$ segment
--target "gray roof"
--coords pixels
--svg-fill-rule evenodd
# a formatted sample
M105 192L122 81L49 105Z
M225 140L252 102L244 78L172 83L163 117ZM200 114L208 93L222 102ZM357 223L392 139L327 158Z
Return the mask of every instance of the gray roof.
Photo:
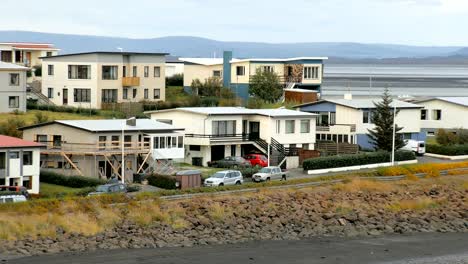
M434 97L436 98L431 98L423 100L416 102L417 103L425 102L434 100L438 100L445 101L451 103L460 105L468 107L468 97Z
M40 57L40 59L51 59L59 57L63 57L80 55L97 54L117 55L135 55L154 56L165 56L169 54L170 53L162 53L142 52L128 52L122 51L124 52L116 51L92 51L94 52L89 52L73 53L50 56Z
M326 99L311 103L308 103L296 106L297 107L305 106L310 105L317 104L325 102L329 102L335 104L357 109L370 109L375 108L375 104L374 103L380 102L382 98L369 98L365 99L350 99L352 100L344 99ZM422 108L422 106L415 104L402 101L394 99L391 105L391 108L395 106L400 109L405 108Z
M26 67L21 66L16 64L8 63L0 61L0 70L28 70L28 68Z
M276 117L302 117L306 116L309 117L313 117L317 114L314 114L292 110L280 108L281 109L250 109L242 107L183 107L179 108L157 111L150 111L145 113L153 113L171 111L176 110L189 112L201 114L206 115L258 115Z

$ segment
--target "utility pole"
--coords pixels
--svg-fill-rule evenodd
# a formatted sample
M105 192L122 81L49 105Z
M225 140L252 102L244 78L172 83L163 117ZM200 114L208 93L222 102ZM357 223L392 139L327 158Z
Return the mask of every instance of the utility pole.
M395 119L396 115L396 102L392 102L394 103L393 116L393 131L392 136L393 134L392 143L392 152L391 165L394 166L395 162L395 143L396 123Z

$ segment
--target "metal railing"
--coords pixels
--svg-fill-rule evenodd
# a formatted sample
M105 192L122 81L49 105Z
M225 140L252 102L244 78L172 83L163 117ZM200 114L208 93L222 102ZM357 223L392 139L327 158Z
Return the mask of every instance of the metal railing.
M317 125L316 127L316 131L321 132L328 132L330 131L332 127L336 127L340 126L349 127L349 132L356 132L356 125L354 124L331 124L329 125Z

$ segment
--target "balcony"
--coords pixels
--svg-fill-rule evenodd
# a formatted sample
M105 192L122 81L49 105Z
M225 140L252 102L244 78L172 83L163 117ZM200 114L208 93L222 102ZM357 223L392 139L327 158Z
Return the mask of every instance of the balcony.
M139 86L140 86L140 77L123 77L122 80L122 86L126 87Z
M340 134L347 134L356 132L356 125L354 124L335 124L333 125L317 125L316 127L316 131L319 132L330 132Z
M58 141L54 142L50 141L51 142L39 142L47 145L47 149L41 151L45 154L61 153L62 152L69 154L85 155L96 154L121 154L121 141L110 141L94 143L71 143L63 141L59 142ZM124 150L126 154L132 154L147 153L150 149L150 142L144 141L138 142L124 142Z

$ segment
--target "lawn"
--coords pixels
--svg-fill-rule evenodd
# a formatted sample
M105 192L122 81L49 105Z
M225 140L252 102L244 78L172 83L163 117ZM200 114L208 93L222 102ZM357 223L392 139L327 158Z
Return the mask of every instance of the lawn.
M56 197L71 195L74 195L78 193L90 189L88 188L74 188L63 186L45 183L40 183L40 193L41 197L45 197L49 198Z
M16 114L18 113L0 113L0 120L7 120L10 118L15 118L16 120L20 120L24 121L26 125L32 125L36 120L36 113L42 113L42 115L47 116L49 121L58 120L67 120L90 119L104 119L112 117L112 111L100 111L101 115L91 115L71 113L61 112L44 111L38 110L28 110L27 112ZM84 113L87 111L83 109Z
M170 86L166 88L166 101L173 102L178 102L185 101L189 99L190 99L190 95L186 93L185 92L181 86Z

